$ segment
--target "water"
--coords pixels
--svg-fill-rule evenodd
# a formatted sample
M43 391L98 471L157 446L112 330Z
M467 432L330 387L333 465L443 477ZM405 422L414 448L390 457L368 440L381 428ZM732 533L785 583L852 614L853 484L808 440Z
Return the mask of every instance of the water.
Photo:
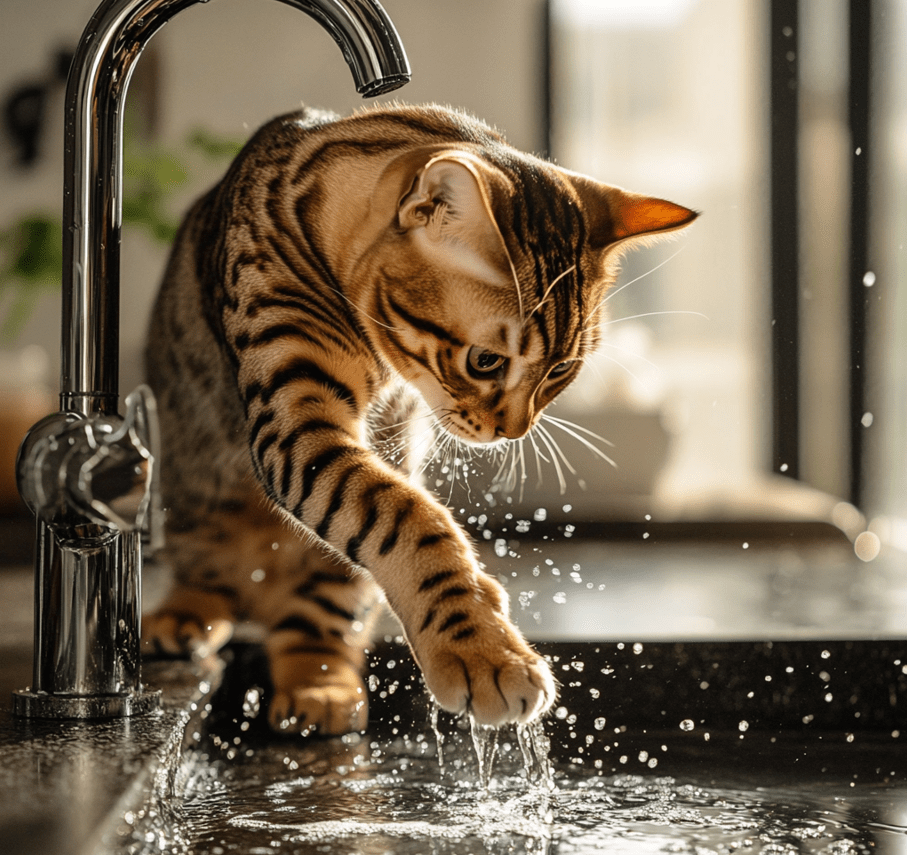
M381 855L584 855L589 852L793 855L907 854L907 752L900 734L902 655L879 644L799 643L795 646L752 644L715 646L541 643L561 682L559 703L543 726L493 732L432 709L414 666L397 643L375 653L371 660L369 733L328 740L282 738L269 733L263 711L268 688L249 690L266 668L258 648L239 649L197 748L185 767L173 855L308 855L314 853ZM895 663L892 679L858 689L849 676L871 659ZM824 701L830 685L851 687ZM129 847L130 855L161 850Z
M728 855L735 853L835 855L907 852L907 790L813 776L805 781L792 764L788 784L757 785L747 774L715 778L714 774L658 775L653 772L616 774L570 766L557 766L552 789L527 771L526 744L513 729L500 731L491 751L489 733L481 731L474 746L475 729L452 726L450 721L438 725L445 728L444 765L441 769L433 733L409 735L386 742L358 736L306 742L273 739L260 743L217 737L192 765L181 810L188 855L307 855L324 852L333 855L501 855L589 855L601 853L678 853Z

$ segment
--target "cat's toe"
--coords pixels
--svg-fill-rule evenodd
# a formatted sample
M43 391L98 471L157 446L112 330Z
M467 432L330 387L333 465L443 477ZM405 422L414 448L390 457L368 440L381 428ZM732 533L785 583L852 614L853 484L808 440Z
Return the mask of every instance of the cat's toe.
M321 685L317 686L300 686L283 690L276 690L269 707L269 723L272 729L279 733L316 733L323 736L335 736L366 729L368 714L367 698L364 685L355 686L345 685Z
M509 723L527 723L541 716L552 706L557 694L555 680L546 661L533 652L496 651L492 654L466 654L450 653L436 679L430 681L429 688L440 706L456 714L469 713L477 723L488 726L499 726Z

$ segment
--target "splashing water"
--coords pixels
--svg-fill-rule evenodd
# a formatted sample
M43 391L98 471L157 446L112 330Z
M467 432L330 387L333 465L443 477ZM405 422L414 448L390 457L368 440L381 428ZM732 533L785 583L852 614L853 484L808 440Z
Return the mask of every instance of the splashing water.
M522 724L517 726L518 743L522 753L524 768L528 781L535 786L544 791L551 792L555 791L554 769L550 759L550 742L544 730L544 724L540 719L528 724Z
M516 747L507 741L506 730L498 734L498 768L488 790L476 787L470 732L448 740L445 763L449 773L441 778L430 742L403 739L371 749L367 740L345 746L339 739L293 747L284 741L257 749L251 758L242 753L229 763L207 761L209 774L190 791L182 807L189 855L218 852L287 855L386 853L397 855L500 855L597 855L602 852L640 855L657 852L689 854L742 852L754 855L863 855L900 850L907 829L891 822L882 805L893 807L889 797L872 802L873 794L817 782L794 781L782 787L700 785L669 776L623 774L600 776L575 768L559 769L557 789L547 793L525 788ZM289 750L298 761L298 772L287 763Z
M498 742L498 729L478 724L474 718L470 715L470 731L478 763L479 778L480 786L487 791L491 780L495 756L497 752Z
M550 759L550 743L540 719L530 723L517 725L515 729L518 744L523 762L523 770L527 781L532 787L545 792L552 792L555 788L554 769ZM497 754L500 729L481 725L470 716L469 721L470 734L477 761L480 786L487 791L492 781L495 759ZM440 706L432 699L430 714L430 724L435 737L439 770L443 776L445 767L444 752L445 735L439 724Z

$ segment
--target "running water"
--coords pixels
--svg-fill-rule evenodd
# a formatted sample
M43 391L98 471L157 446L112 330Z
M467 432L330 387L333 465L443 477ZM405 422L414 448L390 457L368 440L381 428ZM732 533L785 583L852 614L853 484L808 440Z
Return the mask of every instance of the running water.
M497 752L498 728L479 725L471 715L469 719L472 742L475 749L478 764L479 782L482 789L487 791L491 781L495 756Z
M530 723L516 725L515 730L523 762L523 768L526 779L532 787L547 792L555 791L554 770L550 758L550 742L545 733L543 721L537 720ZM478 765L480 787L487 791L492 780L501 729L481 725L470 715L469 720L470 733ZM432 699L430 718L430 724L436 740L439 773L444 774L444 745L446 738L439 724L440 706Z
M545 732L543 720L537 720L530 723L517 725L517 733L518 743L522 753L524 768L528 781L538 788L549 793L555 791L554 769L550 759L550 742Z
M444 768L444 760L443 747L445 736L440 730L438 718L439 718L440 707L432 697L431 704L431 713L430 722L435 737L437 748L437 754L440 772L443 774Z

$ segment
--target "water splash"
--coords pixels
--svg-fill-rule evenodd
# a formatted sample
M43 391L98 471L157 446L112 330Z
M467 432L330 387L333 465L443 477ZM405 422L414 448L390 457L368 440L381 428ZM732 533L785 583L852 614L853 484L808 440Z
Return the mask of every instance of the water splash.
M263 750L253 762L233 762L218 769L215 789L189 797L183 806L191 852L267 852L273 855L314 855L328 850L335 855L393 852L397 855L459 855L468 851L480 855L597 855L602 852L647 855L655 851L692 855L741 852L783 855L806 851L814 855L864 855L898 846L906 830L866 792L859 793L823 782L802 787L702 786L667 776L639 775L598 776L576 768L559 770L557 791L526 790L511 761L517 761L503 731L498 740L500 756L492 790L481 792L464 764L461 777L440 779L434 754L404 740L383 747L377 760L360 746L356 755L345 754L339 767L329 742L306 747L306 767L312 772L301 777L282 763L286 742ZM448 747L447 765L456 768L464 758ZM460 754L472 752L471 734L463 733ZM529 726L535 740L545 729Z
M444 769L444 760L443 747L445 738L439 726L439 713L441 708L432 697L430 722L436 741L438 762L440 771L443 776Z
M498 742L498 728L481 725L470 715L470 731L478 762L479 780L482 789L487 791L491 781L495 756L497 752Z
M540 719L530 723L517 726L517 737L522 756L527 779L532 785L546 792L553 792L556 787L554 777L554 769L550 759L550 742L544 730L544 724Z

